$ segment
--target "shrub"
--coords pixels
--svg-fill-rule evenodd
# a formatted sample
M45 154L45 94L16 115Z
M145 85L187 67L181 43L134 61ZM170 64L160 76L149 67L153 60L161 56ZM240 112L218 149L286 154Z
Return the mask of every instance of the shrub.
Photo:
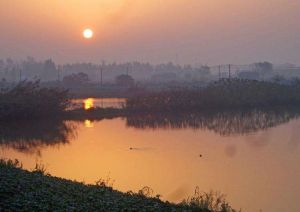
M65 112L66 108L69 106L70 102L68 95L68 91L57 88L41 88L39 85L39 81L31 82L25 81L21 82L11 89L1 91L0 96L0 119L4 120L7 119L32 119L44 117L49 117L58 116Z

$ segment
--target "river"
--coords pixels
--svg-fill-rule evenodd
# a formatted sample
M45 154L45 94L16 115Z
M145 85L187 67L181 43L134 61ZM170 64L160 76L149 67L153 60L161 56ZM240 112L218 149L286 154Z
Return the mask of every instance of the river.
M21 161L25 169L33 169L36 163L44 164L47 170L51 175L89 183L94 183L101 178L109 181L115 189L123 191L137 191L145 186L151 187L155 194L162 194L162 199L174 202L178 202L192 194L197 186L204 192L217 191L226 194L226 198L234 208L249 212L268 211L276 212L285 211L300 211L300 206L297 200L300 195L300 121L298 112L281 111L261 111L206 114L147 114L143 116L134 116L97 121L86 120L82 122L68 121L23 122L2 124L1 129L0 157L5 158L17 159Z

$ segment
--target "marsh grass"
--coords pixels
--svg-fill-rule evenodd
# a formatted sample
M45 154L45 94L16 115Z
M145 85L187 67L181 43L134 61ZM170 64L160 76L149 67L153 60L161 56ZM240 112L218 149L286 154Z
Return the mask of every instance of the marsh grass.
M152 197L153 197L153 193L154 193L153 189L147 186L144 187L138 191L138 195L140 195L144 197L149 197L147 198Z
M277 106L300 105L300 82L295 82L288 85L271 82L237 79L232 79L230 80L224 79L210 84L206 87L199 89L180 89L151 93L128 98L126 102L126 109L130 111L158 112L161 111L167 112L190 111L213 110L221 110L262 107L260 108Z
M0 166L4 167L15 168L21 168L19 169L23 168L23 166L21 162L19 160L15 159L16 160L6 159L2 158L1 160L0 158Z
M203 209L203 210L207 209L214 212L239 212L233 209L232 209L228 202L226 201L226 197L225 195L218 192L211 191L209 192L200 192L200 191L199 187L196 187L194 195L182 201L182 205L188 206L192 208ZM241 212L241 211L242 210L238 211Z
M110 176L110 174L108 174L106 178L100 178L100 179L96 181L96 186L110 188L112 189L115 182L115 180L113 180Z
M35 167L32 171L32 173L34 173L42 175L48 175L50 174L46 172L47 170L45 165L41 163L36 163Z

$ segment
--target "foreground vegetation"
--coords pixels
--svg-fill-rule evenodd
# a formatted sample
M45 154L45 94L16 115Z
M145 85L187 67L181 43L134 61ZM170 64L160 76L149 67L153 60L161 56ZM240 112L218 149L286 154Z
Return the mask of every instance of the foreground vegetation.
M196 190L195 195L179 204L174 204L162 201L157 197L151 197L151 189L145 188L136 193L131 192L123 193L115 190L108 186L105 181L101 180L95 185L87 185L83 183L62 179L45 174L45 170L42 166L38 166L31 172L22 169L21 165L18 161L4 160L0 160L0 211L174 211L225 212L234 212L224 199L223 195L217 195L213 193L202 194Z
M296 81L290 84L282 84L271 82L258 81L252 80L230 79L224 79L213 83L202 89L182 89L160 92L129 98L126 103L126 109L132 111L150 111L154 112L161 111L190 111L213 110L227 110L249 108L262 108L280 106L300 105L300 83Z

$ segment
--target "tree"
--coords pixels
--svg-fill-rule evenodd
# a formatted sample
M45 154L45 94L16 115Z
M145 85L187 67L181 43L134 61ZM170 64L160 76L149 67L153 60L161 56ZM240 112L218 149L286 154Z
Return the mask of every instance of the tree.
M271 74L273 70L273 64L268 62L261 62L257 63L254 63L255 71L258 72L263 79L270 77Z
M273 64L269 62L261 62L253 64L255 65L255 69L258 71L264 71L269 72L273 71Z
M50 59L49 59L44 62L43 73L43 80L48 81L50 81L56 79L56 72L57 72L55 63Z

